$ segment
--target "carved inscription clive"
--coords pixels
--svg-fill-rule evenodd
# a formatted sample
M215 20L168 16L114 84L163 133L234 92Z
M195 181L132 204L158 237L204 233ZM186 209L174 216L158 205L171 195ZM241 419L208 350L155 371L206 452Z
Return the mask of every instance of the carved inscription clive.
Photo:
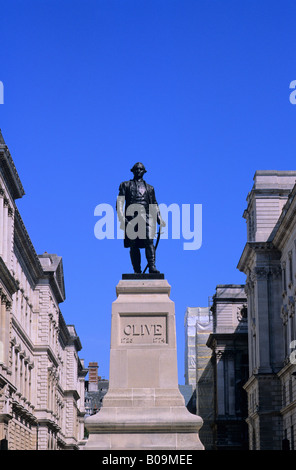
M122 315L120 318L120 344L167 344L167 334L166 315L150 316L144 316Z

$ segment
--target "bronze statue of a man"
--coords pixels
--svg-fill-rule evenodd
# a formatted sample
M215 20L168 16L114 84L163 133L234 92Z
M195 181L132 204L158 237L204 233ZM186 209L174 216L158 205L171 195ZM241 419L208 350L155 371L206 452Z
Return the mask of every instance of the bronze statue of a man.
M138 161L131 170L134 175L133 179L121 183L119 189L119 194L117 200L117 212L119 220L121 223L121 228L125 230L124 246L130 248L130 255L133 268L135 273L141 273L141 254L140 249L144 247L149 269L149 273L159 273L155 266L155 247L153 243L156 230L156 223L163 227L165 224L161 217L158 205L156 200L154 188L145 182L143 177L146 172L144 165Z

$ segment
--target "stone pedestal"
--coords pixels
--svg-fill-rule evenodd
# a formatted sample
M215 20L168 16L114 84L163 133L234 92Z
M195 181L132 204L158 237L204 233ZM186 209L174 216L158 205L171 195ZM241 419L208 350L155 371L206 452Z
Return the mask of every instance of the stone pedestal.
M89 435L85 450L128 450L200 450L204 448L199 439L198 433L203 420L186 409L183 397L178 388L175 319L174 303L169 299L170 287L166 279L146 279L121 280L117 286L117 300L113 301L112 310L110 365L109 390L104 398L103 405L98 414L88 417L85 422Z

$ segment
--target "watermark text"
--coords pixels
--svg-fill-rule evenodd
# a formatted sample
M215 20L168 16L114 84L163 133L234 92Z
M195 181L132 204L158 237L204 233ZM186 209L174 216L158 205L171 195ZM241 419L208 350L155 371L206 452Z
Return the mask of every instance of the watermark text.
M131 240L135 239L155 238L160 215L163 222L161 225L161 238L178 240L183 239L183 250L198 250L202 244L202 204L177 204L173 203L168 206L165 204L150 204L148 211L140 204L132 204L128 206L124 215L118 214L111 204L101 203L95 207L94 216L99 218L94 227L94 235L98 240L109 239L123 239L127 237ZM120 198L121 208L124 204Z
M290 82L289 88L295 90L291 92L289 98L291 104L295 105L296 103L296 80L294 80Z
M4 86L2 81L0 81L0 104L4 104Z

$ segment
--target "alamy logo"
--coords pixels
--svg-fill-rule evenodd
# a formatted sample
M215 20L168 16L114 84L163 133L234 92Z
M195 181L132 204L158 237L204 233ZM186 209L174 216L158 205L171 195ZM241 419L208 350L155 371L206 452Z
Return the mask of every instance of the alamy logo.
M150 204L148 210L143 209L143 205L139 204L133 204L127 207L124 224L117 215L117 211L113 209L112 205L103 202L95 207L94 213L99 219L96 223L94 229L94 235L98 240L109 239L122 239L126 236L131 240L138 239L155 238L157 229L157 224L159 213L164 224L161 225L161 239L184 239L183 246L183 250L197 250L201 247L202 241L202 204L184 204L180 205L173 203L168 206L165 204ZM120 203L124 206L124 197L119 196L117 200L117 206L120 198Z
M2 81L0 81L0 104L4 104L4 86Z
M294 89L295 90L291 92L289 98L291 104L296 104L296 80L294 80L290 82L290 86L289 87L290 89Z

